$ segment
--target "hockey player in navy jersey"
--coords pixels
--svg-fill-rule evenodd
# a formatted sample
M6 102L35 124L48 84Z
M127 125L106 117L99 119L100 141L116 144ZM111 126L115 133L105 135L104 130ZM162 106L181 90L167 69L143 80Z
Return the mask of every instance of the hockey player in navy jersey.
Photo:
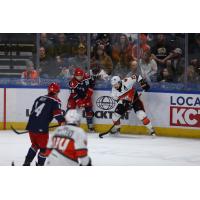
M60 91L60 86L56 83L51 83L48 87L48 94L43 96L38 97L35 101L33 106L26 129L27 130L29 131L29 136L32 144L27 154L23 165L26 166L30 166L38 151L39 151L37 165L39 166L43 166L45 162L46 158L45 152L49 137L49 125L51 121L52 121L54 117L58 122L59 124L63 124L65 123L65 119L63 115L62 114L61 106L61 102L59 98L58 99L58 94Z

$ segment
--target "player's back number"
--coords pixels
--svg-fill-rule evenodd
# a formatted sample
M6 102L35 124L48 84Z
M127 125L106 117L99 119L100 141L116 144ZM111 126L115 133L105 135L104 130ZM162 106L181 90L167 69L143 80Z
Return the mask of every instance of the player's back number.
M35 108L34 112L35 112L37 117L40 115L45 105L45 103L42 103L42 104Z

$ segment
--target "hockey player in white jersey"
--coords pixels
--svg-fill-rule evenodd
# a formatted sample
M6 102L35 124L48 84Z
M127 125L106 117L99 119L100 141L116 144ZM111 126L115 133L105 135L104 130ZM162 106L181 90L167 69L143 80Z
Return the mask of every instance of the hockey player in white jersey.
M137 81L145 92L146 91L149 90L150 87L148 83L139 75L133 75L130 77L126 78L122 80L119 76L113 76L111 80L112 90L112 98L118 102L118 104L112 116L113 123L116 125L111 129L111 134L118 134L120 131L120 126L121 128L120 121L120 117L124 114L129 110L133 109L135 112L137 117L143 124L147 128L150 135L155 135L155 131L150 121L145 112L144 106L142 102L139 97L138 92L135 90L134 85Z
M47 159L46 165L53 166L91 166L91 159L88 155L87 142L87 136L83 129L79 127L80 123L81 117L76 110L73 109L68 111L65 117L66 119L67 124L56 129L49 141L47 147L49 150L49 155Z

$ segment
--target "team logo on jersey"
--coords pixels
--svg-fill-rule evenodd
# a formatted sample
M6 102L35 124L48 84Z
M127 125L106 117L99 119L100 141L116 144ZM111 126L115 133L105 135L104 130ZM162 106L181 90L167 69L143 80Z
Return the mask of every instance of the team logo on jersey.
M170 99L170 105L171 103L170 110L170 125L172 126L176 126L195 127L200 127L200 100L197 96L197 98L193 97L182 97L184 96L175 97L171 96Z
M110 110L115 107L115 100L112 98L108 96L102 96L100 97L96 100L96 104L100 109L105 110Z

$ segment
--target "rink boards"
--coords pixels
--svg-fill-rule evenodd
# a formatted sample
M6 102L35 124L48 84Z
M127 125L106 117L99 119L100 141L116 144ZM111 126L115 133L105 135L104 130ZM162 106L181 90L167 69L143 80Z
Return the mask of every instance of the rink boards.
M151 120L154 127L159 135L189 137L200 137L200 100L197 94L188 94L166 93L160 93L148 92L141 95L147 114ZM6 129L10 129L10 125L12 124L19 129L24 129L32 106L34 101L38 96L46 94L46 89L32 88L6 88L6 106L4 103L5 93L4 89L0 88L0 99L2 103L0 105L0 128L3 129L3 124L6 124ZM112 114L117 104L110 96L110 91L100 90L96 90L93 97L94 119L96 130L100 132L108 129L112 124ZM134 111L126 113L122 121L122 133L139 134L145 134L146 130L142 125L142 124L136 117ZM62 108L66 110L67 99L69 95L69 90L63 89L59 96L62 102ZM83 110L79 110L83 116L82 121L82 126L86 128L85 114Z

